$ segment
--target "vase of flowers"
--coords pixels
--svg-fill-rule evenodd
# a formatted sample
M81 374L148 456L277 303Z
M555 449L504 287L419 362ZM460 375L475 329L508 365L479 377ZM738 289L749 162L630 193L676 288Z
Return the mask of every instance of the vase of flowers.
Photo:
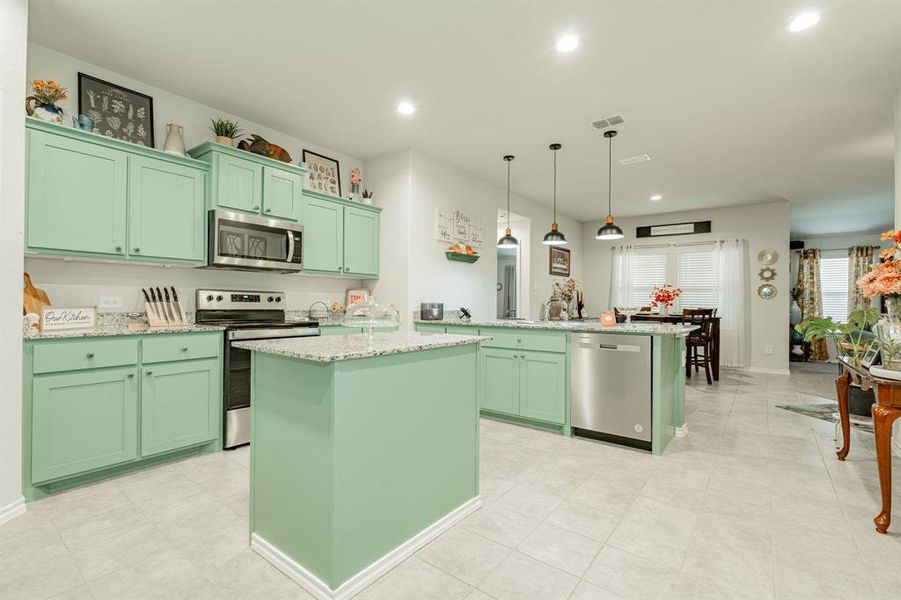
M664 316L668 315L670 308L682 293L681 289L675 287L666 283L663 285L654 287L650 295L650 304L652 308L658 308L660 315Z
M52 80L44 81L35 79L32 83L33 94L25 99L26 115L58 124L62 124L63 109L55 104L68 99L67 88L61 86Z
M896 324L901 325L901 261L898 256L901 251L901 229L895 231L889 230L881 235L882 241L891 241L892 245L880 252L881 263L873 266L868 273L858 280L857 284L864 296L870 300L878 296L883 296L889 320Z
M353 200L358 202L361 201L359 196L360 192L360 187L362 183L362 178L360 169L356 168L351 171L350 179L351 187L351 191L353 196Z

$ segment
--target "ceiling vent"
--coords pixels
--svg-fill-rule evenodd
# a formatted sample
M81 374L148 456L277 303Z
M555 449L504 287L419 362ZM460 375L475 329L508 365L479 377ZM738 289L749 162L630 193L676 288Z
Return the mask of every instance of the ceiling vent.
M598 120L592 123L595 128L599 130L612 126L618 125L624 122L624 118L620 115L614 115L604 119Z
M651 157L647 154L642 154L635 156L619 159L619 163L624 166L631 165L643 162L650 161Z

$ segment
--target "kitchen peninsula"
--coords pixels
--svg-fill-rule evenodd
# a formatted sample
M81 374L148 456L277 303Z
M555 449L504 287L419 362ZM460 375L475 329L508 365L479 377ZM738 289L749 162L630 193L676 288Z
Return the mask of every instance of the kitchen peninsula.
M251 547L318 598L348 598L480 506L478 475L479 440L477 374L480 337L399 332L373 335L359 334L300 339L234 342L234 346L252 351L252 436L250 525Z

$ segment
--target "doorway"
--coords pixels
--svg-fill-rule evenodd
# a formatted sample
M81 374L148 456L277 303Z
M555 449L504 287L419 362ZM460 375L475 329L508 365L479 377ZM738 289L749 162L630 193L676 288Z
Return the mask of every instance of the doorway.
M519 248L497 248L496 260L497 287L496 317L500 319L529 318L529 297L530 223L529 219L511 212L509 222L512 234L519 242ZM497 227L498 231L498 239L503 236L508 224L507 213L501 209L498 213Z

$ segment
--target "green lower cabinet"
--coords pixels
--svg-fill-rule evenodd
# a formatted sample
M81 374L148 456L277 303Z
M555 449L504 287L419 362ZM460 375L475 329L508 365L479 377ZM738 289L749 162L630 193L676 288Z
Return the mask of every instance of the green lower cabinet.
M338 325L332 326L324 326L320 327L320 335L324 336L335 335L357 334L362 333L362 329L358 327L349 327Z
M446 333L450 334L461 335L479 335L479 328L471 326L455 325L446 325Z
M519 355L518 351L490 348L481 348L481 365L480 374L482 381L482 387L481 408L515 416L520 414L520 389L521 379L520 374Z
M36 484L130 461L138 457L137 431L138 427L138 382L135 366L60 374L34 376L32 386L31 481Z
M219 436L220 413L222 409L219 363L218 359L207 359L158 364L145 366L142 373L141 416L141 456L145 457L213 440Z
M519 416L561 424L565 422L566 374L566 357L562 354L539 352L525 352L520 355L520 395Z
M446 333L447 326L443 324L420 323L415 323L415 329L417 332L430 333Z

